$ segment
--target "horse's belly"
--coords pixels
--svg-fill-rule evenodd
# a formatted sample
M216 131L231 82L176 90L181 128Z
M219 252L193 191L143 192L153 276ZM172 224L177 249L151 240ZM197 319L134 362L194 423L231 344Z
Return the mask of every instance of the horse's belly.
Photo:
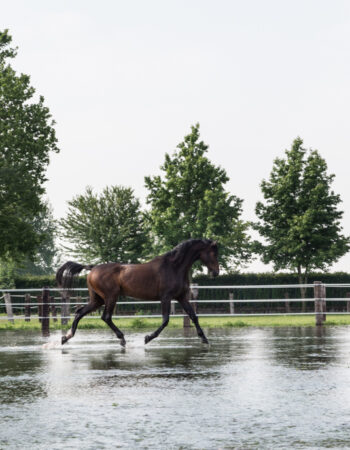
M123 271L120 275L120 285L122 294L128 296L138 299L143 300L159 300L158 287L157 280L153 273L148 273L148 271L143 270L137 270L140 266L136 269L135 266L131 266L129 270L127 269Z
M145 289L138 289L134 287L124 287L123 285L121 294L124 295L132 297L136 299L143 300L159 300L159 297L156 292L152 289L149 290Z

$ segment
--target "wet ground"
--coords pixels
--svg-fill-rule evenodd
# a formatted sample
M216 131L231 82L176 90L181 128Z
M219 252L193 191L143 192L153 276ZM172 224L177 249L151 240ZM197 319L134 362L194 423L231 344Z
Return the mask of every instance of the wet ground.
M183 330L167 330L156 340L144 347L143 339L144 333L127 333L127 347L124 352L109 331L79 331L66 347L54 346L60 335L54 333L47 341L36 333L0 332L0 449L109 449L113 448L140 449L319 448L350 448L350 328L335 327L318 330L314 328L239 329L207 330L211 346L203 346L191 330L186 337Z

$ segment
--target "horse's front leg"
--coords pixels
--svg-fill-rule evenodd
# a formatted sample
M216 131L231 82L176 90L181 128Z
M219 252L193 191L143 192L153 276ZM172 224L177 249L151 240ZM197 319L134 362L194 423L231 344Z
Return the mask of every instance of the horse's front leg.
M198 336L200 337L203 343L208 344L209 344L209 342L199 324L198 318L191 305L189 301L187 296L183 296L185 297L179 298L177 299L180 304L184 310L188 315L194 324L196 328Z
M163 320L162 324L156 331L149 335L145 335L145 344L146 344L158 336L163 329L168 325L169 321L171 298L165 298L161 300L161 302L162 316Z

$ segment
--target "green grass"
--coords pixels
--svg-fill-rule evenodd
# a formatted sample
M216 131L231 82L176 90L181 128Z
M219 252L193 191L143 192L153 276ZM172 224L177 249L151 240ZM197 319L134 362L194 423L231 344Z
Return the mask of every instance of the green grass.
M312 315L301 315L299 316L265 316L239 317L235 318L229 317L200 317L200 323L203 328L242 327L298 327L315 326L315 317ZM144 318L137 317L133 318L120 318L115 321L121 329L156 329L161 323L161 318ZM15 323L11 323L1 318L0 323L0 330L41 330L41 324L37 319L33 319L29 322L26 322L22 319L15 319ZM80 321L79 325L79 329L105 329L109 327L99 318L85 318ZM328 315L325 324L327 326L346 325L350 325L350 315L340 315L332 316ZM183 318L171 317L168 328L183 328ZM56 323L51 318L50 323L50 330L69 329L71 322L63 327L59 319Z

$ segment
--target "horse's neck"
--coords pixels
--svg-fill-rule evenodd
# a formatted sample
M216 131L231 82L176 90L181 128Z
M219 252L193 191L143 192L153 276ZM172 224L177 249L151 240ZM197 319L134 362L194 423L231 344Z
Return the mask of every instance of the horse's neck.
M194 262L199 259L199 250L194 249L190 249L185 256L184 260L184 264L182 266L183 275L188 279L189 277L189 273Z

